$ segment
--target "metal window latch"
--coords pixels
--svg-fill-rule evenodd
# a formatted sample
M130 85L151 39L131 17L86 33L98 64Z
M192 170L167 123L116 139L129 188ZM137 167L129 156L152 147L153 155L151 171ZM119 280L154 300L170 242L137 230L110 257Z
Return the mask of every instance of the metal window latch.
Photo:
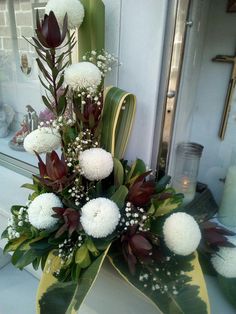
M193 21L191 20L187 20L185 24L187 25L185 26L192 27L193 25Z
M171 90L167 92L167 98L174 98L176 94L176 92L172 90Z

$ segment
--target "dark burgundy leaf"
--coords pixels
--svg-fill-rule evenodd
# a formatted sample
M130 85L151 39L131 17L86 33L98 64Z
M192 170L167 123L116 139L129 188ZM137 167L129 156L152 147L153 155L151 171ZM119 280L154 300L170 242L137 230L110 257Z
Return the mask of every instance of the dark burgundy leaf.
M58 24L57 20L53 12L54 11L50 11L48 19L48 23L44 23L48 25L47 41L47 42L50 46L55 48L59 46L61 43L61 35L60 28Z

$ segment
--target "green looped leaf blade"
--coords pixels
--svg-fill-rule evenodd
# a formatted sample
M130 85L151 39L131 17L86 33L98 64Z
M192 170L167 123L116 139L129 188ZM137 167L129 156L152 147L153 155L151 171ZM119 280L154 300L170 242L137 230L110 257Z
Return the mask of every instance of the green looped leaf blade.
M101 0L81 0L85 10L85 16L82 24L79 29L78 33L79 43L79 58L82 62L82 57L88 52L95 50L99 51L105 48L105 6Z
M109 245L106 250L98 257L95 259L89 267L81 272L78 281L78 283L74 282L69 282L65 283L61 282L58 282L49 287L47 291L42 295L38 302L40 307L40 313L47 314L57 313L58 314L69 314L73 313L78 310L97 277L98 274L109 249Z

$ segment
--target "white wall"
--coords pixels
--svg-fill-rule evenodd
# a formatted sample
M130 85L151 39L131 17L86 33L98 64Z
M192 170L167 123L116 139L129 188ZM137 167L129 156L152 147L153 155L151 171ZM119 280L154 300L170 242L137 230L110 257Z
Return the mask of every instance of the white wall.
M106 83L115 85L129 92L134 93L137 97L137 109L136 118L125 158L133 160L137 157L144 159L147 164L150 165L151 158L157 99L157 94L159 86L163 44L167 3L167 0L104 0L106 7L106 49L118 56L121 66L114 71L108 78Z
M119 56L123 65L120 67L118 75L118 86L130 92L134 93L137 97L137 112L134 126L126 156L129 159L134 159L137 157L144 159L146 163L150 165L151 159L152 148L157 98L157 94L159 85L164 34L167 0L123 0L121 8L121 23L120 52Z
M185 78L183 89L189 88L179 103L180 113L176 122L176 132L175 145L182 140L187 140L200 143L205 146L201 162L199 176L200 181L208 184L218 202L220 202L223 189L223 184L218 180L225 177L231 158L232 152L236 150L236 93L234 94L233 105L231 111L227 130L225 140L221 141L218 137L218 132L227 89L231 72L232 66L223 63L211 62L212 58L219 54L234 55L235 51L236 27L236 14L226 13L227 0L210 0L210 5L207 18L207 23L203 31L205 35L203 43L203 50L200 44L196 49L196 54L202 54L201 61L196 69L200 71L197 79L196 72L192 70L192 77ZM191 68L189 65L186 70L191 75ZM183 130L178 133L178 128ZM195 85L195 91L191 88ZM191 34L196 37L197 34Z

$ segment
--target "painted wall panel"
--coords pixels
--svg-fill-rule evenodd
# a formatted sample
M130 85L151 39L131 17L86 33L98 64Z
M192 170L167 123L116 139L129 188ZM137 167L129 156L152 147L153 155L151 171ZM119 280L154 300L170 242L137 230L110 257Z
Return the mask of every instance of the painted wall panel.
M163 43L164 29L167 1L163 0L129 0L127 1L122 1L121 24L120 60L122 64L119 69L118 86L137 95L137 112L135 122L126 156L129 159L142 158L150 165L152 148L158 88L160 77L161 64Z

